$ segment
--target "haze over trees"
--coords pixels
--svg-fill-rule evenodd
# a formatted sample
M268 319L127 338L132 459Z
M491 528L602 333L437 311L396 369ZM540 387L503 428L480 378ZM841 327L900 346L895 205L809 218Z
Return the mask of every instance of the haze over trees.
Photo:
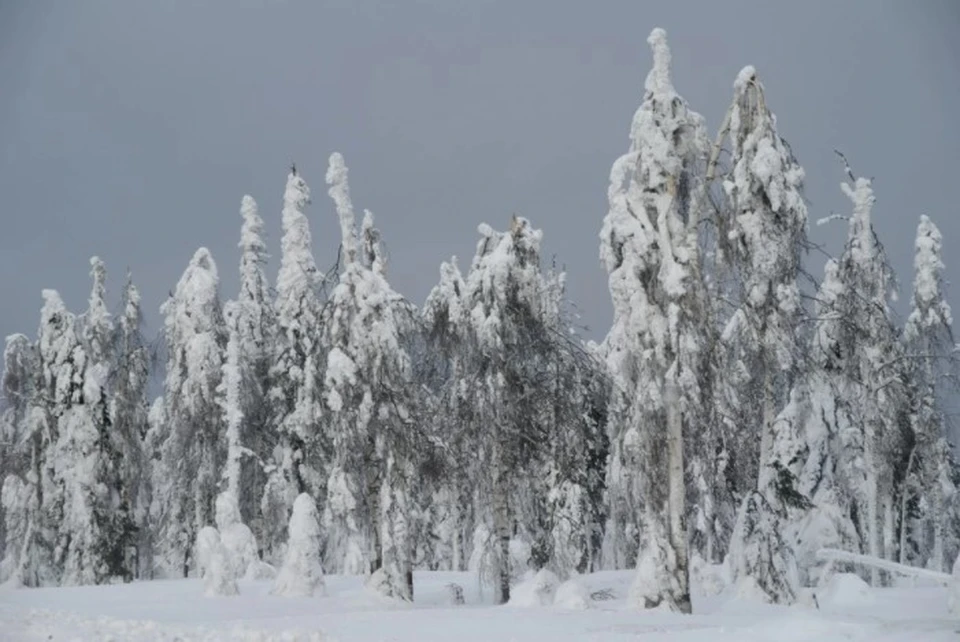
M19 333L6 338L0 422L0 579L31 587L203 576L210 594L234 594L238 577L275 577L277 595L322 594L325 573L370 575L370 585L393 599L412 601L414 569L475 571L498 603L508 601L515 581L531 570L560 578L601 569L637 569L632 598L637 607L691 611L690 574L707 564L725 564L736 584L773 602L790 603L826 571L815 552L826 546L944 572L960 554L960 469L947 437L947 404L955 392L957 355L944 281L943 240L931 217L919 216L910 315L901 327L890 309L897 283L871 219L877 199L872 181L856 176L842 157L836 173L850 206L845 246L821 268L806 236L811 216L803 196L804 170L784 139L756 68L746 66L732 82L730 108L715 136L673 85L666 33L656 28L648 38L653 60L622 156L611 161L607 215L597 217L600 261L607 273L614 321L599 345L580 337L562 270L541 256L542 231L524 217L494 214L504 227L480 224L475 255L461 270L455 257L439 266L439 281L421 307L393 289L385 243L369 210L355 211L345 159L334 152L324 177L331 201L321 205L295 167L288 174L278 213L283 227L276 281L271 283L261 211L249 195L240 202L239 293L222 293L218 275L229 260L199 248L163 304L162 350L154 358L141 331L142 302L130 274L120 288L120 313L109 314L107 265L93 257L88 309L78 314L67 310L56 290L45 290L35 340ZM339 255L314 258L310 220L336 214L341 234ZM151 369L163 375L161 395L147 399ZM850 566L875 585L888 580L880 571Z

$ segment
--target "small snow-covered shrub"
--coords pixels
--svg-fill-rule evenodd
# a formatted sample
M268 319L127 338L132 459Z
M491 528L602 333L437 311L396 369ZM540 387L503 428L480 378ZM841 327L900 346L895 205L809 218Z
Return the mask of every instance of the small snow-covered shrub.
M515 586L511 591L510 605L520 607L529 607L548 606L553 604L559 583L557 576L551 571L547 569L542 569L531 578L525 580Z
M228 552L222 543L217 529L210 527L203 527L198 534L195 546L195 552L198 566L201 576L204 580L205 596L222 596L237 595L239 591L236 581L237 577L234 566Z
M732 601L737 601L754 602L768 604L772 602L770 595L762 588L753 576L745 575L737 579L733 584Z
M559 607L571 610L585 610L590 608L590 598L583 584L577 578L573 578L561 584L557 587L554 599L554 604Z
M225 547L218 540L211 551L208 570L204 578L205 582L205 596L231 596L240 594L237 584L234 566Z
M691 588L704 596L715 596L723 592L729 585L729 572L726 566L722 564L710 564L697 555L691 557L690 566Z
M390 597L390 587L389 580L383 568L379 568L371 573L365 580L365 587L370 591L382 597Z
M258 548L256 539L249 527L242 523L237 498L231 493L226 491L219 494L216 500L216 520L221 542L226 550L230 562L234 567L235 577L244 577L248 579L256 579L262 569L258 553Z
M195 556L200 577L205 577L210 570L214 553L220 544L220 535L216 528L208 526L201 529L197 536L195 547Z
M295 500L288 528L289 534L285 559L271 592L272 594L291 597L296 596L311 596L316 593L325 594L323 571L320 560L320 533L317 510L314 501L309 494L302 493Z

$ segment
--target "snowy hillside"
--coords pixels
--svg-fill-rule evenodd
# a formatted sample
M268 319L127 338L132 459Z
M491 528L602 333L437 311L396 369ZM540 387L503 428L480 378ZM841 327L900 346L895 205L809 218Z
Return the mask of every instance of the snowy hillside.
M329 640L367 642L386 640L401 642L516 640L526 642L661 640L717 642L860 640L933 642L958 639L960 622L947 616L945 590L931 587L871 589L843 574L818 594L819 610L812 606L770 606L725 595L694 600L694 616L684 616L658 610L639 612L625 603L633 572L599 572L579 579L588 604L577 604L568 590L550 606L517 605L491 606L489 588L481 599L474 576L467 573L427 572L416 574L417 593L414 605L388 601L365 590L359 577L327 576L328 597L288 598L269 595L270 582L241 582L241 595L227 598L204 598L201 580L142 581L127 585L25 590L4 589L0 596L0 630L4 641L14 642L39 640L100 641L203 640L298 641ZM463 587L465 605L451 606L448 585L454 581ZM519 597L524 586L514 588Z

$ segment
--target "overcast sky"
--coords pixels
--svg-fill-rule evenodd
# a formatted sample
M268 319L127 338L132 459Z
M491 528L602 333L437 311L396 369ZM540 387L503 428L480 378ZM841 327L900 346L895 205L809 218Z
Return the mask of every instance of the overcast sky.
M857 172L875 178L875 221L909 298L914 230L920 214L929 214L944 232L949 277L960 277L958 178L960 160L960 4L952 0L832 2L498 2L485 0L420 2L231 2L5 0L0 8L0 334L37 332L42 287L58 289L73 310L83 311L89 290L88 258L96 253L106 260L114 308L128 266L142 290L151 335L159 329L158 307L199 245L210 247L220 269L223 298L236 291L241 196L256 197L268 227L272 278L278 266L281 198L288 165L294 160L315 194L309 213L318 265L334 261L339 232L323 180L328 156L335 149L346 156L355 206L373 210L391 254L390 278L395 288L420 305L438 277L439 262L455 253L468 268L481 221L502 229L514 211L545 231L545 254L568 266L570 291L595 339L605 335L611 313L606 281L597 256L610 164L628 148L628 131L651 60L645 38L655 25L666 28L673 51L675 86L715 131L731 98L733 79L744 64L756 65L781 128L806 170L811 220L849 210L837 185L844 176L831 150L843 149ZM815 240L846 235L843 223L811 229ZM810 257L811 272L822 275L822 257Z

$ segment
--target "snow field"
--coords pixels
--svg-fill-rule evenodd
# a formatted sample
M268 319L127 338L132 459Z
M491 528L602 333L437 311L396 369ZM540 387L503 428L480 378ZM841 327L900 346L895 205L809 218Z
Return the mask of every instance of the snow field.
M370 593L359 576L326 576L328 596L290 598L270 595L271 581L242 580L238 597L204 597L202 580L167 580L118 585L33 589L0 588L0 640L7 642L61 641L266 642L390 642L570 641L800 642L829 641L933 642L959 639L960 622L947 616L947 592L940 587L915 586L874 590L847 575L838 575L818 592L819 610L812 605L781 607L737 597L733 591L694 599L694 615L685 616L660 610L638 611L625 601L635 574L630 571L592 573L554 587L553 600L533 601L516 600L507 606L491 606L491 589L479 590L474 573L416 572L415 604L406 604ZM528 595L548 583L541 575L514 585L516 596ZM450 606L450 583L462 586L465 605ZM586 600L575 609L570 594L578 594Z

